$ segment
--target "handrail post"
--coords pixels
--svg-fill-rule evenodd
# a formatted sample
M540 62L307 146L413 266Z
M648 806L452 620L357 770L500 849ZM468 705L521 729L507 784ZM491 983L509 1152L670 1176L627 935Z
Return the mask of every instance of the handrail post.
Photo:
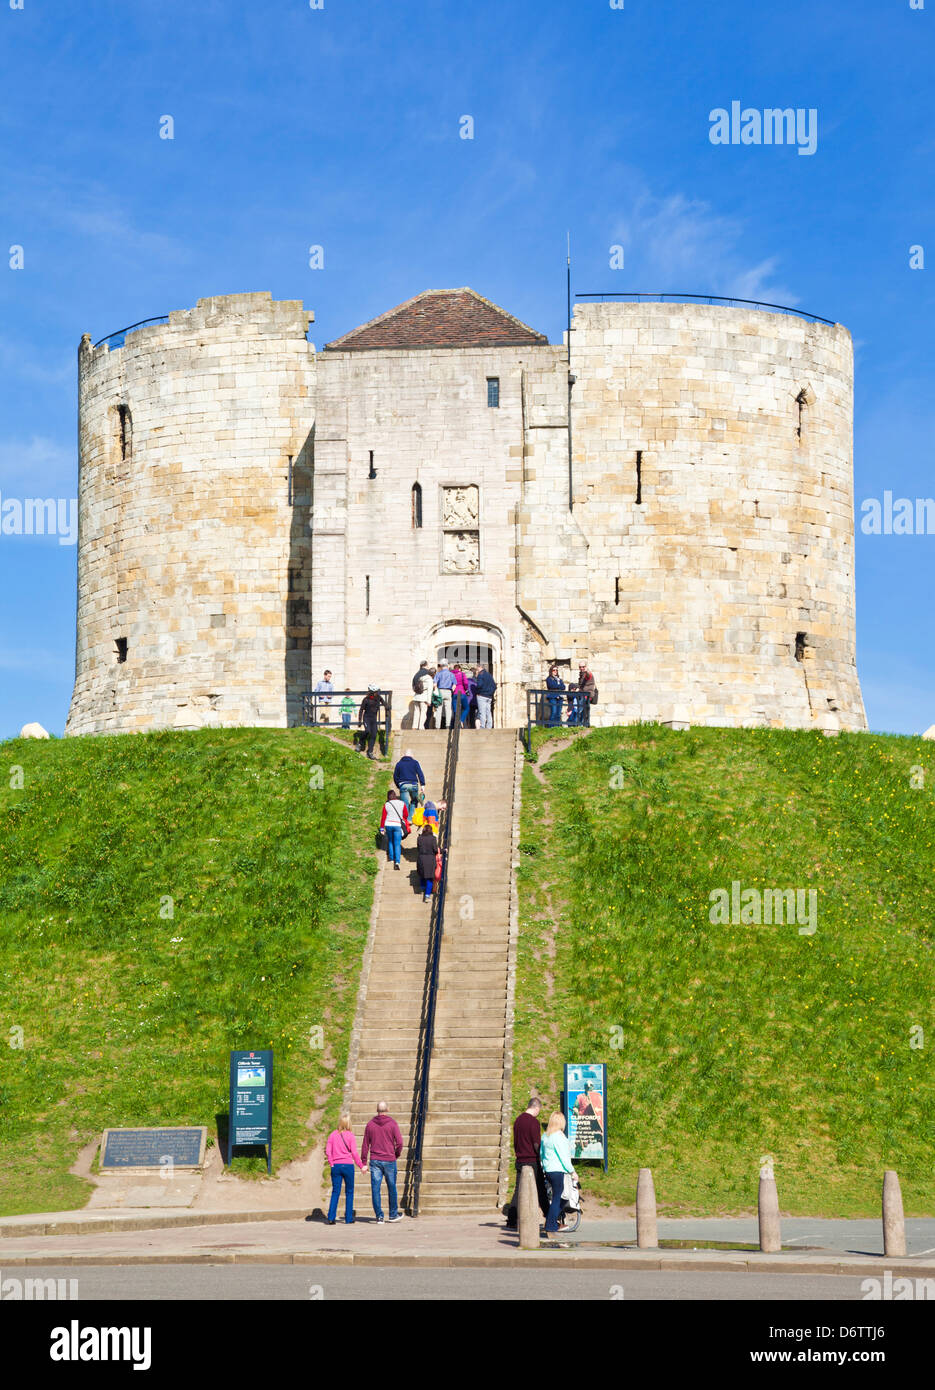
M408 1164L407 1185L411 1215L418 1216L423 1159L422 1152L426 1119L431 1056L434 1040L434 1026L437 997L440 951L443 934L452 815L455 795L455 780L459 746L460 718L450 725L443 784L444 826L440 829L439 844L442 854L442 872L434 902L430 936L423 1009L423 1020L417 1074L414 1121L411 1127L416 1139L411 1146Z

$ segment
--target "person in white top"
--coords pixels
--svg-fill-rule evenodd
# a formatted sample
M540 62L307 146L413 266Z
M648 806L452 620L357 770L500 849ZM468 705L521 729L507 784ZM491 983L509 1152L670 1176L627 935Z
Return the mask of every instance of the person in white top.
M562 1197L566 1175L574 1173L570 1143L565 1132L565 1116L558 1111L551 1115L540 1145L540 1155L542 1167L551 1189L551 1202L545 1228L547 1240L559 1230Z

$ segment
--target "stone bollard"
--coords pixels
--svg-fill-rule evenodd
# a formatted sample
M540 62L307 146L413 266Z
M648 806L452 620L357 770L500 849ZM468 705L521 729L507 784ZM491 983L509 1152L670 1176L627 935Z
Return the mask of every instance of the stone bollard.
M771 1158L761 1160L758 1196L759 1247L762 1252L773 1253L781 1251L781 1232L777 1188Z
M884 1176L882 1199L882 1211L884 1252L885 1256L907 1256L906 1244L904 1213L900 1185L897 1173L893 1170L886 1170Z
M641 1249L658 1248L656 1198L651 1168L640 1168L638 1176L636 1204L637 1247Z
M519 1244L521 1249L540 1249L540 1212L535 1172L531 1165L525 1164L520 1168L517 1189L517 1220L519 1235Z

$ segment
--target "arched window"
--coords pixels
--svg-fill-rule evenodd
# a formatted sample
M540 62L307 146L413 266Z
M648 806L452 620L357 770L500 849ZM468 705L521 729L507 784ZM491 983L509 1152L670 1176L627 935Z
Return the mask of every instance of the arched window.
M411 523L413 529L421 529L423 524L422 515L422 487L417 481L412 487L411 494Z

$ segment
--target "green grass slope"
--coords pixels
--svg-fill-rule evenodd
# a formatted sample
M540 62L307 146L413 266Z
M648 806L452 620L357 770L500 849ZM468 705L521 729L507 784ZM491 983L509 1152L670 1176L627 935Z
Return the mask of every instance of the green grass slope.
M67 1172L78 1151L106 1126L206 1124L212 1139L216 1115L227 1112L228 1049L270 1047L275 1050L274 1165L299 1156L313 1137L305 1122L320 1109L322 1127L338 1110L343 1072L373 889L373 832L385 783L371 779L372 766L316 732L243 729L38 742L18 740L0 745L0 1214L81 1206L90 1186ZM265 1161L239 1157L238 1172L265 1171Z
M935 1047L935 746L919 739L858 735L828 739L806 732L706 729L677 732L647 725L593 731L543 765L544 786L525 768L520 869L521 923L514 1072L517 1107L535 1085L557 1102L564 1062L608 1062L610 1173L588 1170L588 1185L610 1201L633 1202L638 1166L652 1167L661 1209L698 1213L741 1211L755 1204L759 1158L773 1154L782 1209L798 1214L855 1216L877 1214L884 1167L900 1173L907 1212L935 1213L933 1051ZM712 889L816 888L818 915L815 934L800 934L798 925L714 925L709 919Z

